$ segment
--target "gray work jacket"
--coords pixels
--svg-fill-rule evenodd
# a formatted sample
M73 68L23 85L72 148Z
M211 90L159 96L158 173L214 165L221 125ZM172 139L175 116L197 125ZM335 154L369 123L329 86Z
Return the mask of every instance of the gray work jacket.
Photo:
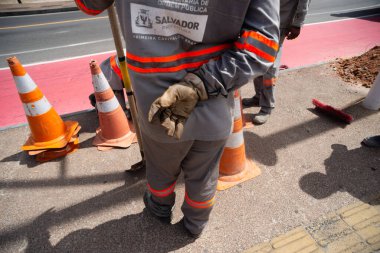
M162 126L148 122L147 117L149 109L153 101L162 95L169 86L178 82L189 72L195 73L203 80L210 99L198 103L185 125L182 137L179 141L196 140L208 141L225 139L230 135L232 126L233 100L232 91L249 82L250 79L264 74L273 63L277 54L279 35L279 0L121 0L115 2L123 35L126 42L128 68L136 98L141 131L157 141L162 142L178 142L175 139L167 136ZM87 14L96 15L108 7L111 1L93 0L76 0L78 7Z
M299 27L303 26L306 15L308 11L308 7L310 3L310 0L280 0L280 28L283 29L287 29L291 27L292 26Z

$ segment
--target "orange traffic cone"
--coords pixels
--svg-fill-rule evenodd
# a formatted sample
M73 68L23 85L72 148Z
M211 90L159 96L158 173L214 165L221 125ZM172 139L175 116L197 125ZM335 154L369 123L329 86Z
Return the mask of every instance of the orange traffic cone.
M221 158L219 166L219 175L217 187L217 190L222 191L248 180L253 178L261 174L261 171L252 160L246 158L245 147L243 132L243 125L240 102L240 97L239 92L237 89L234 93L235 107L234 114L233 131L228 139Z
M134 142L136 142L136 134L131 131L128 120L112 90L109 85L109 84L96 61L91 61L90 66L96 101L96 106L98 111L99 123L99 128L97 129L96 136L93 142L93 145L98 146L98 150L107 150L111 147L118 147L127 148Z
M78 126L78 122L70 121L63 122L63 121L37 86L27 73L16 57L9 57L7 61L14 78L18 92L24 108L30 128L31 134L27 141L22 147L23 150L32 150L58 148L62 148L65 147L72 137L75 130Z

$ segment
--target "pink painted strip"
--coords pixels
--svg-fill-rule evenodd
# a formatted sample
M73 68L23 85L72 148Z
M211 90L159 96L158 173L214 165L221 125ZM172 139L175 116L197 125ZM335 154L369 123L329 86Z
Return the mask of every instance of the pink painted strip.
M302 31L300 37L293 41L286 41L284 45L284 50L282 58L282 64L286 64L290 67L298 67L334 59L338 57L348 57L361 54L376 45L380 45L380 17L372 17L363 19L354 19L336 22L325 23L305 26ZM91 108L88 98L88 95L93 92L88 64L91 59L101 62L115 53L109 53L52 63L29 66L25 68L26 70L59 114L63 114L70 113ZM0 93L0 127L4 127L27 122L10 70L0 70L0 81L2 89Z
M60 115L75 112L92 108L89 101L88 97L93 91L91 80L91 75L89 67L89 63L92 58L99 62L103 61L115 53L104 54L88 56L82 58L30 66L25 67L27 72L44 94L55 109ZM25 114L10 70L9 69L0 70L0 81L2 90L0 93L0 127L5 127L19 124L27 122ZM19 58L22 64L22 57Z
M332 60L338 57L349 57L359 55L370 49L376 45L380 45L380 16L360 19L355 19L311 25L307 25L302 29L300 37L295 40L285 41L281 63L287 65L291 68L303 66L317 63Z

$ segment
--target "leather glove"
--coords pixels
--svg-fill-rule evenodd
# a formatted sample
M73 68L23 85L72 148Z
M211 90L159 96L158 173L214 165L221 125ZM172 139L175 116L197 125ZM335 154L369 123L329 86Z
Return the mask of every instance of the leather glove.
M156 119L159 119L160 123L166 130L168 135L177 139L180 139L182 135L185 122L195 107L199 100L207 100L208 96L202 80L196 75L192 73L188 73L182 81L171 86L164 92L162 96L158 98L152 103L148 116L149 123Z

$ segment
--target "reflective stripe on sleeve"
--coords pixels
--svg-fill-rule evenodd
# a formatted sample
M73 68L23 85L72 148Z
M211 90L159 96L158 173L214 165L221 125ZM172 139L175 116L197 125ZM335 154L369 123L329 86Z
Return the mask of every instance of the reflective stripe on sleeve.
M261 50L260 49L249 44L242 44L238 42L235 42L235 46L239 49L242 50L246 50L250 52L255 54L261 58L264 59L269 62L273 62L275 61L275 57Z
M110 88L109 84L103 73L99 73L101 74L95 75L93 76L92 81L93 79L93 84L95 92L102 92Z
M190 198L186 192L185 196L185 200L191 207L199 209L209 208L213 206L215 202L215 196L209 200L201 202L198 202L191 199Z
M249 31L245 30L242 34L238 41L235 42L235 47L242 50L246 50L257 55L258 56L270 62L274 62L279 46L277 42L257 32L253 31Z
M104 101L96 102L97 108L99 112L106 113L111 112L115 110L120 106L116 97L114 95L113 98L109 99L110 100Z
M148 182L147 186L149 190L154 196L159 197L164 197L168 196L174 192L176 182L173 183L173 184L166 188L162 190L157 190L152 188Z
M16 84L16 87L19 93L21 94L28 93L36 89L37 87L37 86L30 76L27 74L23 75L25 76L13 76Z
M48 100L47 100L45 96L40 99L40 100L30 103L23 103L24 110L27 116L38 116L44 114L49 111L52 107Z
M279 47L278 43L262 35L261 34L254 31L245 31L242 36L243 37L248 37L248 36L258 41L275 50L276 51L278 51Z

